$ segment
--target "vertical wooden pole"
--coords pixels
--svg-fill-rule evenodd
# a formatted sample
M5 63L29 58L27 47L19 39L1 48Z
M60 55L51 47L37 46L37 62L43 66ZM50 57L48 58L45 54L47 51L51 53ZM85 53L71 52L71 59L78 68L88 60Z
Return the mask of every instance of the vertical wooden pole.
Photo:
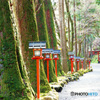
M40 72L39 63L39 59L36 59L37 69L37 99L41 98L40 97Z
M74 72L73 67L73 60L72 63L72 72Z
M71 59L71 73L73 73L73 61Z
M77 62L77 70L79 70L79 62Z
M82 63L82 70L83 68L83 61Z
M47 79L49 83L49 60L47 60Z
M57 77L57 60L55 60L55 73Z
M99 61L99 51L98 53L98 63Z
M89 70L90 68L90 60L89 62Z

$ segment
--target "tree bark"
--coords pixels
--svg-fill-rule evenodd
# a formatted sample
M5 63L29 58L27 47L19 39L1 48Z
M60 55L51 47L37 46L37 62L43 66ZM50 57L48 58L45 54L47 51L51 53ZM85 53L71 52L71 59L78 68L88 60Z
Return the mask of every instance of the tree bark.
M8 0L1 0L0 3L0 18L3 18L1 19L3 20L0 19L0 32L2 32L2 39L1 44L3 45L0 45L1 46L3 47L0 47L1 48L0 55L1 53L0 57L2 54L2 62L3 60L2 65L3 63L2 68L3 66L2 77L4 78L1 78L1 90L0 97L2 94L2 99L9 100L14 100L16 98L18 100L23 99L21 98L29 100L28 91L27 93L26 88L21 76L20 70L18 65L18 61L16 51L16 44L13 31L12 26L11 20L10 17L10 11L8 3ZM1 64L0 66L1 68ZM33 97L32 99L34 99Z
M75 55L77 58L77 39L76 26L76 4L75 0L73 1L74 5L73 4L74 8L74 25L75 37ZM76 70L77 72L77 62L75 60Z
M72 34L71 41L71 46L70 47L71 51L73 51L74 41L74 24L72 19L71 16L69 9L69 4L68 0L65 0L67 12L69 21L70 21L71 25L71 30Z
M18 33L18 37L20 41L21 53L23 58L24 68L26 68L28 73L28 75L31 85L35 92L37 92L37 83L36 79L37 81L36 77L37 73L36 68L36 60L33 60L31 59L33 55L33 51L28 49L29 45L29 41L39 41L38 31L36 18L36 14L35 9L34 0L16 0L17 5L16 6L16 15L15 13L17 21L16 23L18 24L17 27ZM41 60L40 67L40 83L42 84L39 84L43 86L41 87L40 88L41 92L48 92L50 89L50 87L47 81L47 80L44 70L43 62Z
M65 73L67 73L68 70L67 65L67 58L66 54L67 52L66 43L66 39L65 28L64 15L64 0L59 0L59 12L60 26L60 33L61 45L62 51L61 49L61 54L62 66Z
M49 39L50 43L50 48L57 49L57 40L55 31L54 20L54 13L52 5L51 0L45 0L44 3L44 5L47 5L45 6L46 18L47 26ZM58 71L56 72L58 72L58 76L61 75L62 75L62 67L61 69L62 65L61 67L61 61L60 60L56 61L58 62L57 67ZM56 24L58 25L57 21ZM59 26L58 29L59 30ZM57 32L59 33L59 31ZM55 19L56 21L56 18ZM55 63L55 62L54 61L54 63Z
M68 38L69 50L70 52L70 20L68 16ZM68 9L69 7L69 0L68 1Z
M52 39L53 41L52 32L55 30L52 30L51 26L49 26L51 23L46 24L48 23L46 23L46 18L45 7L44 3L43 3L40 9L36 14L38 28L39 40L42 41L46 41L47 47L48 48L50 48L52 44L53 47L57 45L55 44L53 44ZM57 81L57 80L54 69L55 69L53 61L51 61L53 60L49 61L50 70L49 70L51 74L50 73L49 79L50 77L50 82L52 82ZM40 4L41 4L42 0L38 0L37 3L36 10ZM47 69L46 65L46 61L45 63L45 67L44 65L45 69L45 74L47 72L46 67ZM48 34L47 26L48 24L49 29L50 27L49 32L51 33ZM50 14L49 10L47 13ZM49 41L50 36L51 38ZM48 20L50 22L49 18ZM47 16L49 17L49 15ZM54 32L53 34L55 34ZM56 41L55 42L56 44Z
M84 63L84 69L86 69L86 57L87 59L86 52L86 33L85 35L84 46L84 58L85 56Z
M51 45L50 46L51 48L56 49L57 49L57 42L55 30L54 21L53 16L53 12L51 0L45 0L44 3L45 6L46 4L45 9L46 19L48 32L49 40Z
M57 33L60 39L60 32L58 23L56 17L53 7L52 8L54 19L55 24L57 28Z

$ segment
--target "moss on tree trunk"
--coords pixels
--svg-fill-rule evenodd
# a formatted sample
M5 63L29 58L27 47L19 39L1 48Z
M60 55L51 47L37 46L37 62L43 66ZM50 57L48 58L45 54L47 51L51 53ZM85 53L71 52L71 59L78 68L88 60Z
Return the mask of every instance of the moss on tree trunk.
M14 35L11 22L10 17L10 12L8 4L8 0L1 0L0 3L0 32L2 33L1 36L2 34L2 39L1 44L3 45L0 45L1 50L0 53L2 57L2 61L3 67L1 83L1 92L0 94L4 95L1 97L5 100L14 100L16 98L18 100L22 99L29 100L29 99L26 88L23 82L20 72L17 60L16 49L16 44L14 39Z
M57 40L56 36L54 23L53 12L51 0L45 0L44 3L44 5L47 5L45 7L46 19L47 26L49 39L50 43L50 47L54 49L57 49ZM58 76L63 74L62 69L61 62L59 59L57 62L57 70Z
M36 15L38 26L39 40L42 41L46 41L47 45L47 48L50 48L50 44L51 46L49 39L50 38L48 34L47 26L46 23L47 25L46 20L45 11L44 2L43 4L42 0L38 0L37 3L36 9L37 11ZM50 63L49 64L50 68L49 67L50 75L49 73L50 77L48 78L50 78L50 82L52 82L57 81L57 80L54 69L54 64L52 60L48 62ZM45 65L45 71L47 74L46 65L46 61L44 65ZM42 4L41 8L40 6L40 3L41 4ZM39 8L40 7L40 8L41 9L37 9Z
M55 30L54 21L53 16L52 5L51 0L45 0L44 3L46 6L45 5L46 18L47 26L49 39L51 45L49 46L52 47L50 48L57 49L57 42Z
M36 19L34 7L34 1L32 0L17 0L16 12L18 23L18 30L19 36L18 36L21 42L21 48L23 59L25 63L25 65L27 69L29 78L32 86L35 92L37 91L36 89L37 85L36 76L36 60L32 60L32 58L31 60L33 53L31 49L30 51L28 47L29 41L39 41L38 34L37 24ZM40 66L41 64L40 71L40 78L41 76L40 81L42 86L40 88L41 92L48 92L50 89L50 87L48 83L44 72L44 69L41 62Z

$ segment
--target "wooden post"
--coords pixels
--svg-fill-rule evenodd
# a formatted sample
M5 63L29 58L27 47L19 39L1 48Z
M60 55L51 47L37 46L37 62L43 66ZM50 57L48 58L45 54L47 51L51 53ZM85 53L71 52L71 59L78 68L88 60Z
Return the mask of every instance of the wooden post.
M89 62L89 70L90 68L90 60Z
M73 73L73 62L71 58L71 73Z
M99 61L99 51L98 53L98 63Z
M79 70L79 62L77 62L77 70Z
M47 79L49 83L49 60L47 60Z
M57 60L55 60L55 72L57 78Z
M37 69L37 99L41 98L40 97L40 72L39 63L39 59L36 59Z
M83 68L83 61L82 63L82 70Z

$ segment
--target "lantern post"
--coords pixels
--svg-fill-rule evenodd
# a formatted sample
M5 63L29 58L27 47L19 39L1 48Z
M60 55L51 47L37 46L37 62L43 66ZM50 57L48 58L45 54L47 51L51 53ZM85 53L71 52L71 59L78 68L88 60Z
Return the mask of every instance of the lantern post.
M87 62L89 63L89 70L90 68L91 58L87 58Z
M74 52L68 52L69 58L70 61L71 59L71 73L73 73L73 68L74 56Z
M82 70L83 68L83 66L84 58L80 58L82 66Z
M44 60L47 61L47 79L49 83L49 62L51 59L51 54L53 53L53 49L43 49L42 52L43 55L44 53Z
M39 60L42 59L43 59L42 53L42 49L45 48L46 48L46 42L29 42L29 49L33 49L33 55L32 59L35 60L36 60L36 65L37 69L36 67L37 71L37 99L39 100L40 98L40 67L39 62L40 64Z
M77 64L77 70L79 70L79 65L80 57L75 57Z
M98 63L100 63L100 52L98 52Z
M60 50L53 50L53 60L55 60L55 72L57 78L57 60L59 60L58 55L60 54Z

